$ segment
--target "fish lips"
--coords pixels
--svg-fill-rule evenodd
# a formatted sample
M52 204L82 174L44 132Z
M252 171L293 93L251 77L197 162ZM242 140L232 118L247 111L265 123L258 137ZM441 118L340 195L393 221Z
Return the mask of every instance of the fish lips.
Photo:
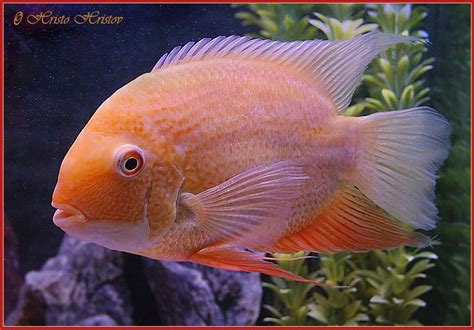
M84 223L87 221L86 217L77 209L71 205L55 203L53 201L52 206L57 209L53 217L53 221L58 227L62 228Z

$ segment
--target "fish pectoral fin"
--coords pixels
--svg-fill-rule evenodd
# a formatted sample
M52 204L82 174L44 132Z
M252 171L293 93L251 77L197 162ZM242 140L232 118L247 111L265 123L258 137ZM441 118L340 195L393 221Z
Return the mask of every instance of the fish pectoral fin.
M238 242L243 246L250 248L262 243L269 243L278 239L287 227L287 221L292 211L293 203L300 194L300 187L308 177L304 175L302 167L298 163L291 161L281 161L276 163L255 167L241 173L217 186L195 195L190 193L182 193L181 204L189 211L187 216L192 218L198 225L203 227L214 239Z
M333 287L303 277L290 272L280 267L276 264L264 260L265 256L254 252L234 249L229 247L209 247L198 251L189 258L189 261L212 267L233 271L256 272L279 277L294 281L313 284L314 285L324 287Z

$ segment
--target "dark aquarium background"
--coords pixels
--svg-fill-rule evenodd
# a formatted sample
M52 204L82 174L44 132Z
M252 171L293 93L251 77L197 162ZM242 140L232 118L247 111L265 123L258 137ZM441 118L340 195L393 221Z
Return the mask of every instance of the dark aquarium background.
M471 319L470 282L470 68L470 5L333 5L315 4L293 5L91 5L10 5L4 5L4 60L5 74L4 147L5 319L9 324L54 325L352 325L468 325ZM440 242L425 250L401 249L360 254L319 255L317 260L282 262L282 266L304 275L353 286L353 289L326 290L254 274L229 273L187 263L181 264L153 261L68 239L52 222L51 197L62 159L77 135L100 104L119 88L152 68L161 55L178 45L208 37L249 34L277 40L299 40L317 38L344 39L374 28L374 23L384 32L407 33L421 37L429 36L430 44L397 49L399 57L391 58L392 79L380 60L373 61L348 113L359 116L379 111L389 111L423 104L434 107L448 118L453 128L451 154L440 172L436 194L441 219L437 229L430 233ZM400 72L404 60L408 62L406 72ZM350 30L341 22L353 20ZM96 11L102 19L94 18Z

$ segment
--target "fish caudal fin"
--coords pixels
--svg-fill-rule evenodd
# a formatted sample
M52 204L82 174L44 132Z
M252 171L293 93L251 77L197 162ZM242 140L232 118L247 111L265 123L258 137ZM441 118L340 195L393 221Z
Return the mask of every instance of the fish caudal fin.
M420 247L430 244L430 239L422 234L405 229L401 225L389 218L387 214L373 203L352 185L345 183L339 189L321 214L308 226L297 232L283 238L270 250L278 252L293 252L301 250L316 252L336 252L340 251L363 252L378 249L390 249L405 245Z
M362 142L362 151L355 170L351 175L350 181L376 204L401 221L417 228L430 229L436 227L437 215L437 209L434 203L436 172L448 156L450 128L449 124L445 118L434 110L427 107L421 107L406 110L378 113L360 118L360 131Z
M243 251L224 247L210 247L201 250L192 255L189 259L189 261L209 266L232 271L256 272L300 282L313 284L313 285L322 287L337 288L337 286L329 286L297 275L286 270L271 262L265 261L265 256L247 251Z

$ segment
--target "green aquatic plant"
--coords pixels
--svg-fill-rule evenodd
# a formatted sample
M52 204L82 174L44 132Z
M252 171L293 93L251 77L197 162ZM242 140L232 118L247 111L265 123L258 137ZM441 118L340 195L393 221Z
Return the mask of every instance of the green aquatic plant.
M355 20L362 18L365 14L365 8L363 4L349 3L345 3L343 4L326 4L318 6L317 9L318 13L326 16L340 21Z
M316 9L317 5L311 4L250 4L245 6L248 10L239 11L235 16L243 21L243 25L253 25L258 26L260 30L258 34L250 34L255 37L262 37L274 40L281 40L285 41L315 39L316 35L316 28L308 24L309 14Z
M393 325L411 325L419 323L412 318L415 311L427 304L419 297L431 289L429 285L415 285L415 280L426 277L425 271L433 267L437 256L432 252L401 248L390 251L377 251L361 254L340 253L332 254L319 254L320 262L318 271L310 272L308 263L301 260L290 260L291 258L304 256L308 254L303 252L288 255L276 254L280 266L297 274L330 286L340 286L340 288L331 288L315 287L310 284L288 281L272 276L272 283L263 283L264 286L272 291L278 301L275 306L267 305L263 306L273 315L263 320L278 325ZM279 304L282 308L276 308Z
M236 7L248 9L237 12L236 17L242 20L244 26L253 25L257 26L260 30L257 34L251 33L250 35L254 37L262 37L274 40L288 41L313 39L317 37L324 37L317 32L325 33L328 39L336 39L329 36L338 36L342 33L347 36L351 33L354 35L361 34L375 28L375 24L361 25L361 19L352 20L363 16L364 12L364 5L356 4L331 4L327 5L313 4L251 4L247 5L235 5ZM316 14L318 19L310 19L311 14Z
M321 289L313 294L313 300L308 306L310 311L308 315L321 325L358 325L370 322L367 306L364 307L362 297L358 291L357 284L364 279L359 276L354 276L354 270L351 263L352 254L344 253L338 253L336 254L320 254L321 262L321 268L315 273L321 276L317 279L328 285L335 286L346 286L343 288L337 288Z
M271 277L272 283L263 283L264 287L272 291L279 301L282 306L281 311L270 305L262 306L271 313L272 317L266 317L263 321L279 325L287 326L292 325L307 325L308 305L310 302L309 291L313 288L313 284L291 281L287 281L278 277ZM306 278L315 279L315 273L310 273L304 259L291 260L294 258L299 258L309 255L303 252L299 252L294 254L274 254L274 257L279 259L278 264L283 268Z
M435 266L433 260L438 259L437 255L432 252L401 248L388 251L374 251L364 256L355 256L356 273L358 276L365 275L364 280L367 283L360 283L361 290L369 301L369 313L374 323L384 325L416 325L420 323L413 318L413 314L421 307L426 307L426 302L419 297L432 289L431 286L422 284L420 285L415 285L415 281L426 278L425 271ZM361 264L357 264L357 258L359 258Z
M391 48L382 54L371 64L367 73L363 75L363 85L368 96L361 101L349 108L345 115L355 116L365 113L411 108L424 104L429 100L429 89L425 84L424 75L433 68L433 58L422 58L427 49L424 42L416 42L411 44L402 44ZM423 18L426 17L426 9L422 7L412 9L412 5L368 5L368 15L373 24L377 24L382 32L408 35L420 38L427 38L428 34L419 28Z
M444 303L428 305L421 315L425 324L470 325L471 315L471 280L470 193L470 165L470 138L471 70L470 37L471 21L469 5L449 5L442 8L434 7L429 14L434 18L430 28L437 32L433 44L443 45L433 51L437 59L436 66L431 74L432 86L432 105L447 117L453 127L451 139L452 146L449 157L440 172L440 177L437 184L437 204L440 212L439 239L440 243L434 246L435 251L440 259L439 267L427 277L434 289L430 294L430 300Z
M388 33L401 34L407 32L418 37L427 37L426 32L418 29L422 24L424 19L427 15L427 11L425 7L419 6L415 7L410 4L403 5L393 4L370 4L366 6L369 20L379 25L381 30Z
M308 22L313 25L324 34L326 39L331 40L347 40L375 29L379 26L376 24L363 24L364 20L360 18L355 20L350 19L346 19L342 21L336 18L326 16L326 15L316 12L314 14L318 19L310 19ZM342 15L343 17L346 15Z
M412 319L413 313L420 307L424 306L425 302L418 297L431 289L429 286L423 285L414 286L415 279L426 277L424 271L434 266L432 259L436 259L436 255L430 252L415 250L408 250L401 248L389 251L375 251L363 254L338 254L321 257L326 259L320 271L329 279L328 284L338 280L345 285L350 285L345 291L333 292L333 289L325 289L327 297L338 297L334 300L340 304L326 310L326 319L339 314L339 320L332 324L346 325L369 324L392 325L403 325L414 324L418 322ZM337 310L344 307L344 314ZM329 271L337 266L337 272Z

